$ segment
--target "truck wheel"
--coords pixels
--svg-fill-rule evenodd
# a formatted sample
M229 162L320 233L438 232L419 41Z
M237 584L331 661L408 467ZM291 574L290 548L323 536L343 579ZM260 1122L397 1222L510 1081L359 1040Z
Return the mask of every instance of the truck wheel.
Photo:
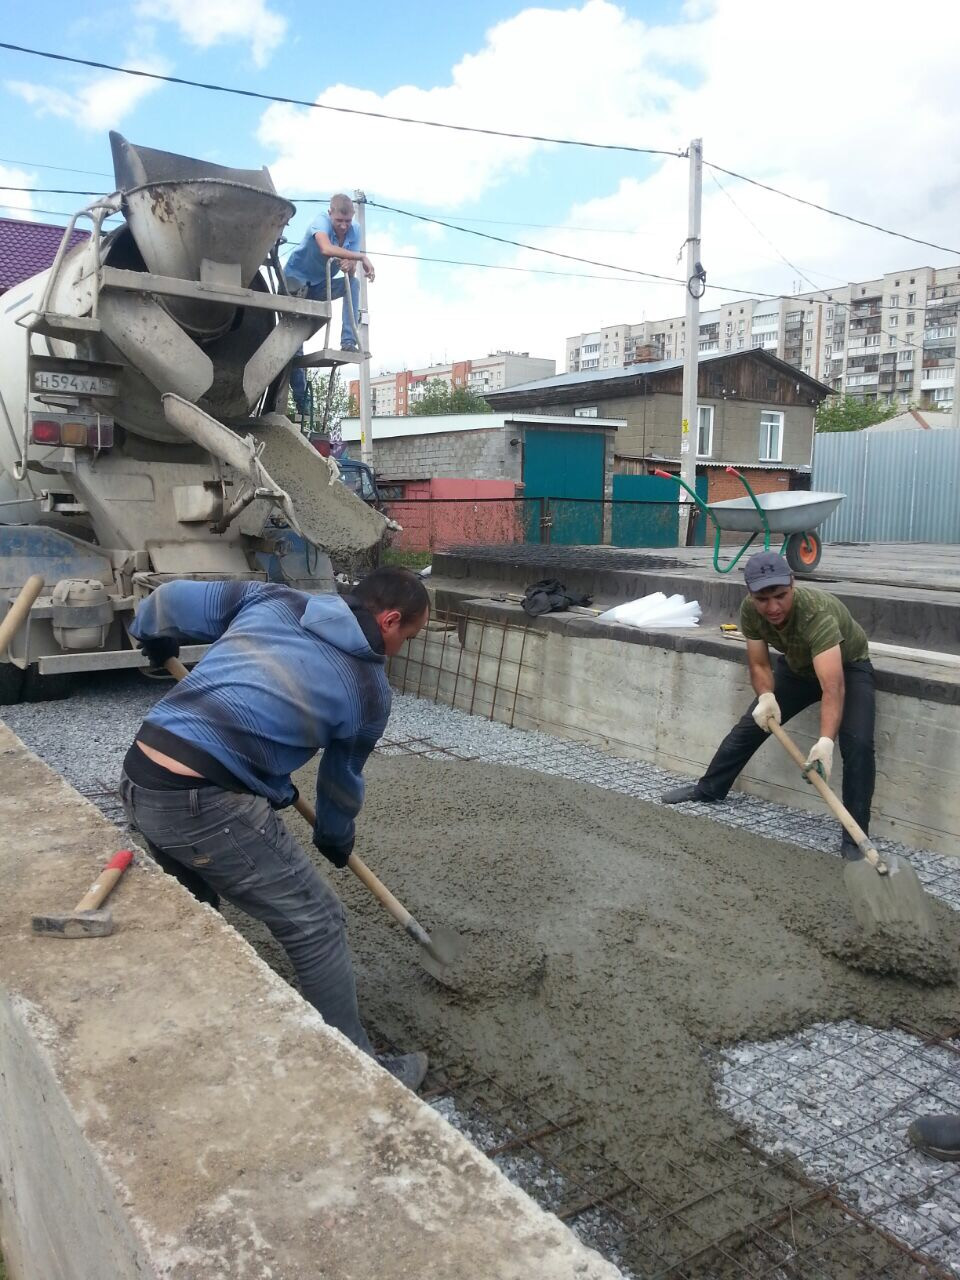
M29 665L26 671L21 673L24 677L21 695L21 701L35 703L58 701L69 697L73 690L73 679L71 675L62 673L46 675L40 675L36 663Z
M0 705L15 705L21 701L25 672L13 663L0 663Z
M784 554L787 561L794 573L802 575L812 573L819 564L822 554L822 543L818 534L809 530L808 532L792 534L788 539Z

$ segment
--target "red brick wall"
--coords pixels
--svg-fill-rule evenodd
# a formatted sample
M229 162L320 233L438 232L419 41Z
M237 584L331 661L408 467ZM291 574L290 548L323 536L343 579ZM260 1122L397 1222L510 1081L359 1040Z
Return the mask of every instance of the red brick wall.
M708 477L708 503L747 496L745 489L737 477L729 474L722 468L708 468L706 473ZM755 492L787 491L789 487L789 472L759 469L738 468Z
M434 479L424 482L406 482L404 499L429 497L430 501L395 500L385 504L388 515L403 527L403 532L393 536L391 545L403 551L437 550L451 545L518 542L524 539L523 502L515 500L519 488L511 481L454 479ZM478 498L497 499L502 501L472 501Z

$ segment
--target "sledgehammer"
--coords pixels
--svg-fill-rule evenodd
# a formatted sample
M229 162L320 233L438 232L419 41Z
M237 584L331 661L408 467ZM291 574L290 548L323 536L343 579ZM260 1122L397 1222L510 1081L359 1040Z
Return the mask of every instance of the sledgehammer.
M33 916L32 921L32 931L46 936L70 939L106 936L113 932L113 921L109 911L100 908L133 859L133 853L129 850L123 850L116 853L72 912L66 914Z

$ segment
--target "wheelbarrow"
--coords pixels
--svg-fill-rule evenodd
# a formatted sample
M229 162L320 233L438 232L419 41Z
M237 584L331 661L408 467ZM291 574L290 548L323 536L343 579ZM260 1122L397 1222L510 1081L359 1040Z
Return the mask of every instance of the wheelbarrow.
M654 471L656 475L674 480L686 491L715 528L713 559L715 571L729 573L761 534L764 540L763 549L770 550L771 534L784 535L780 551L796 574L809 574L818 566L822 553L822 542L816 530L845 498L846 494L805 491L769 492L757 495L739 469L728 466L726 472L737 477L747 492L746 497L707 504L677 475L660 470ZM725 564L720 563L720 539L725 530L751 534L738 552Z

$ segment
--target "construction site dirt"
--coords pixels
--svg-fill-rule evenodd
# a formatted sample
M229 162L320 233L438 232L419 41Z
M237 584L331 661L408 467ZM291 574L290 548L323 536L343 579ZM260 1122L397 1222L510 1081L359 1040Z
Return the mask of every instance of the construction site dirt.
M599 1163L621 1174L627 1187L656 1188L655 1202L633 1214L639 1229L619 1242L616 1260L635 1276L780 1275L769 1254L755 1272L733 1245L769 1206L791 1202L784 1168L736 1141L735 1124L714 1104L711 1054L725 1044L769 1039L816 1024L848 1019L879 1029L907 1023L944 1036L960 1022L957 987L928 987L860 972L839 958L856 944L838 858L680 815L609 791L520 769L470 762L375 756L368 767L368 796L359 824L357 849L427 926L447 924L467 937L471 953L451 987L442 986L419 967L417 950L348 871L331 873L347 909L363 1017L382 1038L404 1048L423 1048L454 1077L494 1081L514 1098L537 1099L537 1115L555 1121L576 1111L580 1154L567 1166L577 1185L586 1185ZM885 1237L865 1230L855 1249L822 1253L816 1269L787 1268L782 1275L851 1277L924 1274ZM270 935L227 908L229 917L279 971L290 974ZM843 1239L851 1224L819 1191L820 1237ZM954 953L960 941L953 912L938 904L934 910ZM310 834L291 809L286 820L308 848ZM309 795L310 769L296 781Z

